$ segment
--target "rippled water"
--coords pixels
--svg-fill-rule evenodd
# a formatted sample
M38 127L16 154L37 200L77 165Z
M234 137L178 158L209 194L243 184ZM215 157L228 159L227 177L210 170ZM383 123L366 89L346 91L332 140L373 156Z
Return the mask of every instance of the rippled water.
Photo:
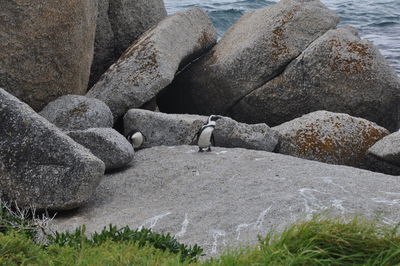
M391 65L400 73L400 0L322 0L323 3L338 13L341 18L341 24L348 24L358 29L362 37L368 39L378 46ZM272 4L278 1L260 0L165 0L166 8L170 14L182 9L197 6L206 10L209 14L218 31L218 35L222 36L225 31L239 18L247 11L264 7Z

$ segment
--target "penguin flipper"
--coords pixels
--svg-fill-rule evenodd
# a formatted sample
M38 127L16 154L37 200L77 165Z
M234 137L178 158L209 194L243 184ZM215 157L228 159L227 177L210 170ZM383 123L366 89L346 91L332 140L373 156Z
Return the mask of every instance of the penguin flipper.
M201 129L203 128L200 128L197 133L193 136L191 143L193 143L196 139L196 144L198 141L201 133Z
M212 146L216 146L214 145L216 144L214 134L211 134L211 139L210 139Z

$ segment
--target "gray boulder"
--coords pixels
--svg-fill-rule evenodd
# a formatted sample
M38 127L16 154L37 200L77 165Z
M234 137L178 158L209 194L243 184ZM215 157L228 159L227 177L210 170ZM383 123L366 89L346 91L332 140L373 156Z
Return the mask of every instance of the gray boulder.
M381 139L389 134L390 132L372 122L360 118L352 117L346 114L328 112L326 111L318 111L303 116L273 128L281 134L277 150L277 152L301 158L334 164L354 166L355 167L363 167L364 159L368 149Z
M41 115L61 129L66 130L82 130L91 128L108 127L113 127L113 117L111 111L107 105L100 100L77 95L65 95L50 103L39 113Z
M174 14L161 22L155 27L147 32L125 52L117 62L113 65L107 71L88 93L87 96L99 99L105 102L110 108L115 118L119 118L127 111L131 108L136 108L141 106L152 99L174 79L176 73L180 67L184 66L210 48L216 41L216 32L210 20L205 12L198 8L193 8L188 10Z
M234 119L251 123L264 122L272 126L277 125L313 111L322 110L345 113L372 121L392 131L398 128L398 117L400 110L400 78L388 64L377 48L369 41L360 39L352 28L342 27L328 32L314 42L297 58L290 64L282 74L245 97L231 110L230 114Z
M37 111L41 110L49 102L65 94L86 94L93 54L97 10L97 0L78 0L46 1L40 0L18 1L3 0L0 4L0 86L29 105Z
M14 203L21 207L28 207L33 206L41 210L66 210L79 207L86 203L98 185L103 176L105 168L104 163L94 156L86 149L74 141L45 119L36 113L27 105L0 88L0 122L1 126L0 135L0 193L1 199Z
M115 130L111 128L93 128L88 130L74 131L68 132L68 135L78 143L87 148L97 157L102 160L105 164L107 170L111 170L120 168L124 167L130 163L133 159L134 155L134 150L132 146L128 140L123 136Z
M124 117L124 127L126 135L132 130L138 130L146 136L147 140L142 147L148 147L164 145L169 146L195 144L195 136L198 131L207 121L208 117L195 115L173 114L168 114L157 112L153 112L140 109L130 109ZM271 129L265 124L261 124L249 125L237 122L227 117L224 117L217 121L214 133L216 146L225 147L237 147L258 150L273 151L278 143L279 136L277 132Z
M91 71L90 88L99 78L120 56L127 48L145 32L166 17L167 15L163 0L111 0L99 0L97 23L95 42L95 52Z
M350 167L325 164L273 153L240 149L216 148L212 153L198 153L196 147L188 146L156 147L139 151L135 156L135 166L125 171L107 176L102 182L89 204L68 217L56 217L54 224L58 230L74 230L76 226L86 224L88 233L101 230L110 223L120 227L128 225L132 228L150 228L157 232L171 233L181 242L191 245L199 244L208 256L215 256L227 249L257 243L257 235L263 236L272 229L279 231L296 220L309 218L320 212L340 216L361 215L396 225L400 218L400 206L398 202L398 193L400 189L399 178Z
M385 137L376 143L369 149L368 148L368 153L373 155L383 160L396 165L400 166L400 132L396 132Z
M400 131L392 134L385 137L373 145L368 151L367 166L369 170L381 172L388 174L396 175L400 175Z
M327 8L318 0L281 0L277 4L258 10L247 13L229 29L215 47L205 55L178 75L176 81L170 86L169 91L164 97L164 108L169 112L207 114L225 114L234 104L253 90L258 88L277 75L312 42L327 31L335 27L339 20L335 13Z

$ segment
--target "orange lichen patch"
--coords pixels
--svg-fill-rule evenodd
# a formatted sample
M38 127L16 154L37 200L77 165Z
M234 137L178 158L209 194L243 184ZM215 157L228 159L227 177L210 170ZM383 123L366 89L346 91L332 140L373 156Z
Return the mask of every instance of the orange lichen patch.
M274 58L276 58L281 55L288 54L289 50L287 46L283 43L284 33L285 29L284 26L288 23L294 18L294 14L292 12L288 12L290 13L284 15L280 23L272 32L272 46L274 49L273 54Z
M339 47L341 46L341 42L340 41L336 39L333 39L328 42L328 43L330 47Z
M360 167L362 163L367 150L378 141L390 133L386 130L376 127L363 121L354 121L355 125L351 126L352 130L349 131L349 125L350 120L337 117L334 121L328 119L308 124L302 128L291 134L289 133L284 135L285 142L289 144L292 155L302 158L337 164L341 164ZM331 129L325 130L321 129L321 125Z
M333 53L337 53L332 59L331 70L337 72L342 72L348 74L355 74L365 72L371 68L373 56L370 54L368 46L357 42L346 42L346 48L338 48L342 46L334 39L328 43L333 47L338 49ZM341 49L345 49L350 55L345 56L345 55Z
M365 72L369 70L372 65L372 64L368 59L350 58L344 58L340 55L336 55L333 59L333 62L331 66L332 71L341 72L348 74L355 74Z
M347 45L348 46L347 49L348 52L355 54L361 57L364 56L368 56L369 54L369 47L360 43L354 42L348 42Z

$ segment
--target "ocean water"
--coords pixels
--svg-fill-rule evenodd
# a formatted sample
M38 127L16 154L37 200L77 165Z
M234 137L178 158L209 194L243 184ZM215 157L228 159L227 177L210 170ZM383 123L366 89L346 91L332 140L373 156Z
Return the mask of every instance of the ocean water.
M371 41L379 48L381 52L400 75L400 0L321 0L325 5L336 11L341 18L341 24L351 25L357 29L362 37ZM207 11L217 29L219 36L222 36L225 31L238 19L245 13L251 10L265 7L278 2L269 0L164 0L169 14L175 13L180 10L195 6L201 7Z

